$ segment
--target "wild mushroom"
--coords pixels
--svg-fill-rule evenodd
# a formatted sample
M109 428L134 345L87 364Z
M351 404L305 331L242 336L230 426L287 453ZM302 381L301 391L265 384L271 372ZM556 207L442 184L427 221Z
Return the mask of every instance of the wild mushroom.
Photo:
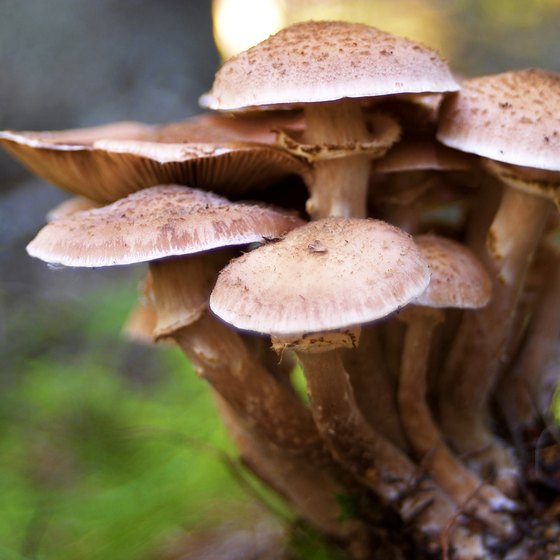
M490 299L491 286L488 274L473 254L461 244L439 236L423 235L414 239L430 268L431 280L427 289L400 312L397 317L406 324L406 331L398 390L398 400L403 426L414 451L428 472L449 496L461 507L490 526L491 530L501 536L510 536L514 531L512 520L493 511L515 509L515 504L495 488L487 485L465 466L448 448L431 414L428 404L428 377L429 357L433 329L445 319L442 308L474 309L486 305Z
M352 538L362 524L340 522L334 494L345 490L336 478L310 415L293 394L282 386L249 355L239 335L206 312L209 290L224 258L213 249L261 241L266 237L275 237L302 223L297 219L261 206L232 203L211 193L176 185L147 188L103 208L73 214L50 223L28 246L29 253L44 260L70 266L105 266L149 261L154 303L157 314L156 337L172 337L187 355L197 371L240 418L251 444L269 447L269 455L263 462L269 475L284 470L278 481L282 490L308 520L323 531L338 538ZM306 461L297 480L300 497L285 482L289 472L297 469Z
M216 115L201 115L185 121L163 126L151 126L138 123L119 123L86 129L46 132L0 132L0 145L35 173L63 189L101 203L109 203L143 188L163 183L178 183L208 189L228 195L267 185L291 175L307 176L310 167L285 151L273 146L274 136L269 129L279 126L299 126L293 116L280 117L235 119Z
M465 80L460 93L443 102L438 139L446 145L485 157L486 168L500 179L504 186L502 200L488 232L485 251L479 256L490 271L495 286L494 295L489 305L475 312L464 315L460 330L450 353L443 379L440 407L441 423L454 448L469 458L469 462L484 476L495 474L504 488L514 492L517 470L510 452L491 433L487 425L487 407L491 391L508 359L505 355L519 299L527 270L551 209L552 176L560 185L560 118L557 113L560 102L560 75L540 70L523 70ZM549 179L547 183L526 174L531 170L546 170Z
M390 117L379 117L374 123L374 135L368 133L361 107L362 101L389 95L424 92L450 92L459 89L447 67L434 51L418 44L361 24L323 21L309 21L287 27L254 47L228 60L217 73L212 89L204 98L204 103L211 109L223 111L241 111L258 108L273 108L304 107L305 127L302 145L285 134L279 137L284 147L314 162L315 171L310 183L311 197L308 202L308 211L313 218L323 218L330 215L366 217L366 199L371 157L380 157L399 137L399 128Z
M424 535L433 539L442 531L453 510L446 496L428 480L416 481L416 467L408 458L364 420L358 409L343 361L343 349L357 346L360 325L387 315L417 296L424 290L429 280L428 270L409 236L394 227L379 221L331 217L316 221L291 231L280 241L263 246L233 261L221 272L211 296L211 308L217 315L238 328L271 334L277 349L290 348L296 352L305 373L312 412L319 431L337 460L399 512L403 519L412 522Z

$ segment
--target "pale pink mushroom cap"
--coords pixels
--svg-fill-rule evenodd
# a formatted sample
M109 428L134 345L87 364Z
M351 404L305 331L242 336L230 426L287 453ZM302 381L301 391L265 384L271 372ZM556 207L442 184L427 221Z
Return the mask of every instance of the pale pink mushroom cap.
M444 101L442 105L440 124L437 136L440 141L451 147L505 163L560 172L560 74L538 69L528 69L508 72L461 81L461 91Z
M232 203L226 199L208 192L177 185L163 185L145 189L105 207L76 213L52 222L43 228L27 248L29 254L48 262L69 266L96 267L128 264L149 261L171 256L194 254L216 248L262 241L266 237L277 237L302 223L298 219L262 206Z
M297 335L309 332L322 332L361 324L386 316L416 297L425 289L429 281L429 270L410 236L397 228L381 221L369 219L332 218L312 222L290 232L280 241L265 245L233 261L221 272L210 300L211 309L220 317L238 328L277 335Z
M330 21L308 21L287 27L259 44L227 61L217 73L212 89L204 98L204 102L209 108L217 110L237 110L257 107L330 101L346 98L364 98L392 94L457 91L459 87L453 78L446 64L435 51L412 41L392 35L362 24Z
M491 281L487 272L481 263L467 247L459 243L449 239L433 235L424 235L415 237L415 241L431 272L431 278L430 283L425 291L412 302L415 304L432 307L475 308L483 307L489 302L491 295Z

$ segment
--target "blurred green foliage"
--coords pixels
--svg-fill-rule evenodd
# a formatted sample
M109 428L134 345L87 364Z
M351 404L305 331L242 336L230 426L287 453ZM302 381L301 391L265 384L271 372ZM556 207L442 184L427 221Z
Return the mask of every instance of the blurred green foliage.
M120 326L135 296L135 288L128 282L107 293L95 293L79 304L81 333L91 344L77 345L79 352L65 354L57 351L56 345L66 346L58 335L66 335L68 326L59 331L46 321L27 321L28 343L37 350L20 356L17 368L21 373L0 395L0 559L42 558L56 560L137 559L158 546L176 532L210 523L218 524L233 509L250 499L245 490L232 478L223 453L229 453L229 445L217 419L208 391L196 377L179 351L173 348L147 350L118 340ZM138 383L144 372L128 372L127 377L117 370L123 352L155 353L154 365L146 361L147 367L160 369L154 379ZM110 349L118 343L124 350L112 356ZM103 338L113 341L107 349Z

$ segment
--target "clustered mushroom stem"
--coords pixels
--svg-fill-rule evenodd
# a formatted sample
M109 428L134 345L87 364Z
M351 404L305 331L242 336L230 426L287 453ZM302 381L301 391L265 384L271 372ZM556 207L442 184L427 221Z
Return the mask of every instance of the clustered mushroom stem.
M296 352L305 374L312 412L319 431L329 447L335 459L352 472L356 478L375 492L385 501L397 510L405 521L415 518L415 524L424 535L440 534L454 512L454 507L444 494L427 480L419 481L419 472L413 462L409 459L365 421L357 407L347 373L344 368L341 348L326 352L314 353Z
M469 456L469 462L482 474L487 476L487 469L497 470L497 477L504 476L504 489L512 484L514 464L510 454L492 434L486 424L488 400L502 367L509 358L502 353L507 346L519 298L530 262L541 235L552 205L547 199L527 194L512 188L506 188L499 208L487 235L487 252L483 257L492 275L495 292L490 303L482 309L464 314L460 328L447 360L442 377L442 386L439 393L442 397L439 406L441 424L444 432L456 450Z
M239 335L209 313L205 313L198 322L176 331L173 336L187 356L200 376L206 380L223 399L227 402L250 424L254 426L271 443L287 452L307 456L312 462L325 463L324 450L309 412L294 394L281 385L263 368L250 357Z
M380 334L379 325L363 326L358 348L344 354L344 366L349 376L356 402L362 414L367 422L402 451L408 452L409 447L405 437L398 411L396 399L396 381L387 369L379 338Z
M513 433L524 427L531 425L539 416L546 417L558 378L558 373L552 381L547 381L548 365L552 363L558 354L560 345L560 266L560 253L553 249L553 254L547 260L549 267L538 297L531 322L518 358L511 371L502 376L498 389L495 393L501 409Z
M367 217L366 199L371 165L369 155L355 155L329 160L319 160L314 165L314 171L310 187L311 195L307 205L308 212L314 220L330 216L357 217ZM317 145L332 145L353 144L368 140L368 133L359 100L344 99L339 101L307 104L304 109L306 126L304 138L307 143Z
M357 533L365 534L365 530L359 521L342 519L336 497L347 492L326 470L320 469L304 457L287 454L272 445L253 427L247 424L218 394L214 393L215 399L220 416L245 466L270 487L292 504L300 514L317 528L326 534L344 540L357 538Z
M401 418L407 437L423 467L459 507L485 523L494 534L501 536L511 536L514 531L513 521L505 515L492 510L514 509L514 504L497 489L487 486L456 457L447 446L431 414L428 404L427 385L428 364L433 329L445 319L442 311L420 306L407 307L398 317L407 324L398 389L398 400Z
M159 327L164 336L170 336L177 342L201 377L248 422L256 426L271 443L289 452L309 455L310 459L325 462L325 452L310 414L293 392L284 387L263 367L251 357L240 335L212 315L207 310L209 292L217 275L215 262L220 260L219 253L228 254L222 250L215 255L194 256L156 261L150 265Z

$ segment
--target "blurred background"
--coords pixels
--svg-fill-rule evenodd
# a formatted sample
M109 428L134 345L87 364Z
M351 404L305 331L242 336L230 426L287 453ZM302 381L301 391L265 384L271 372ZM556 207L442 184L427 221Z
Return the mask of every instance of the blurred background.
M262 488L248 487L215 417L205 388L197 381L183 358L173 348L148 348L120 339L120 328L134 302L141 269L132 267L119 270L54 270L26 256L25 245L44 222L45 213L67 196L32 176L0 152L0 560L55 559L221 558L272 557L265 550L280 535L275 524L260 520ZM302 19L342 19L360 21L419 40L442 51L458 74L471 75L534 66L560 71L560 0L225 0L188 2L177 0L1 0L0 7L0 129L39 130L71 128L127 119L155 123L179 120L198 113L197 97L209 88L221 58L245 48L287 24Z

